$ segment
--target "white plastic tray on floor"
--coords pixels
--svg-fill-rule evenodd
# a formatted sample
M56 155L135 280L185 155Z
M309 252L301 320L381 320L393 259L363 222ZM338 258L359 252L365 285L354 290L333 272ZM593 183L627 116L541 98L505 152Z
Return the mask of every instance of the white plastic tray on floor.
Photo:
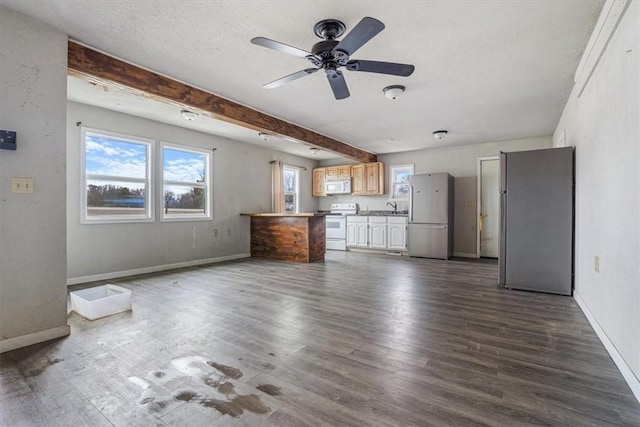
M90 320L94 320L103 317L122 312L131 310L131 291L125 288L115 285L108 284L104 285L70 292L71 309L80 315Z

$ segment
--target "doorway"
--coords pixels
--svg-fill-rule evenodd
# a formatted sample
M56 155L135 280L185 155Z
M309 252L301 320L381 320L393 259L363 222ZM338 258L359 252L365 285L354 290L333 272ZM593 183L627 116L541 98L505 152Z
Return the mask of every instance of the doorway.
M500 164L498 156L486 157L478 158L478 200L477 205L478 209L477 244L477 251L478 257L498 258L499 254L499 171Z

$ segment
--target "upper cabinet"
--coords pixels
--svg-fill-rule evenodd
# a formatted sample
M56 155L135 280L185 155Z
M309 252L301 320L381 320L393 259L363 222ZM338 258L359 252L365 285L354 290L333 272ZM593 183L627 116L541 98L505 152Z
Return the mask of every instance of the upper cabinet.
M354 165L352 167L352 174L353 178L352 187L352 194L357 195L380 195L384 194L384 164L381 162L372 162L374 163L369 163Z
M380 195L384 194L384 165L381 161L373 163L368 163L349 165L332 166L321 168L317 168L313 170L313 177L312 192L313 196L326 196L325 189L325 181L329 179L352 178L352 195Z
M326 168L317 168L313 170L312 181L312 196L326 196L325 190Z
M327 167L327 178L350 178L352 174L352 165L345 165L341 166L337 166Z

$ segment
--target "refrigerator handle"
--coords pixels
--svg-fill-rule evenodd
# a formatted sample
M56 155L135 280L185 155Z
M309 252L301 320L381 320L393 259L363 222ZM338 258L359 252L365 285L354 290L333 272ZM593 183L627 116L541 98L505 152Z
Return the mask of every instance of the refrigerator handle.
M413 201L413 187L411 184L409 187L410 191L409 196L409 203L408 214L409 212L408 222L412 222L413 220L413 211L412 207Z

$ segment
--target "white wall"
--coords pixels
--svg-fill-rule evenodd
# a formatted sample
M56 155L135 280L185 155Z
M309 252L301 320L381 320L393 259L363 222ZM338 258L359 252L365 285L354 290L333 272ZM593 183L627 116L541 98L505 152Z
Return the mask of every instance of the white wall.
M67 53L67 36L39 22L0 6L0 129L17 131L17 151L0 150L0 352L68 334L66 302L65 164L66 140L65 134ZM11 189L11 177L31 177L34 182L34 194L12 194Z
M576 293L636 377L640 378L640 176L640 33L640 2L633 1L626 12L580 97L578 97L579 85L574 88L554 135L554 141L560 139L562 132L566 132L566 144L576 146ZM594 270L594 256L600 257L600 272Z
M240 216L240 212L271 212L271 160L281 160L288 164L305 166L307 170L300 170L301 211L317 211L317 202L311 195L313 161L247 144L78 103L69 102L67 122L68 144L68 182L67 215L68 241L68 275L70 283L77 283L103 275L211 259L247 255L249 251L249 218ZM158 211L155 222L126 224L80 224L80 128L76 126L77 121L88 127L200 148L217 149L212 156L213 200L213 219L205 221L160 222ZM196 235L194 248L193 234L194 226Z
M477 245L475 224L477 216L475 191L471 191L468 178L477 178L477 158L499 155L500 151L506 152L550 148L552 143L552 137L542 137L460 146L437 148L378 155L378 160L385 163L385 195L379 196L360 196L338 195L319 198L319 209L328 211L331 203L350 202L354 201L358 203L361 210L391 210L386 204L389 200L388 190L389 184L389 171L391 165L414 164L414 172L418 174L425 173L448 172L465 187L465 194L472 197L473 205L469 207L463 200L459 200L454 211L454 223L458 228L454 227L454 252L460 254L475 254ZM323 162L321 165L349 164L354 162L337 159ZM398 202L398 210L408 209L408 202ZM464 210L459 208L465 206ZM464 224L464 228L459 227Z

